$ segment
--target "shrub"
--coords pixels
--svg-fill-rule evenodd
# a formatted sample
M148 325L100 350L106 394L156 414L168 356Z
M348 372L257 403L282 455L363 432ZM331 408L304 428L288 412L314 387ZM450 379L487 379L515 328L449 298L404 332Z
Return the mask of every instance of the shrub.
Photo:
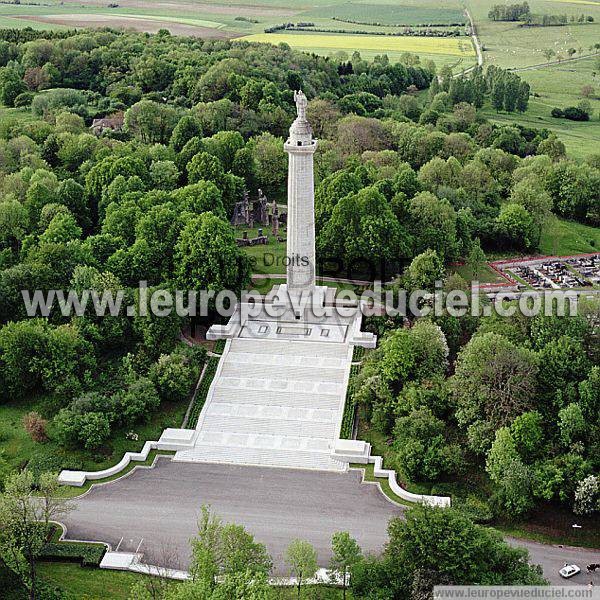
M77 458L60 456L56 454L48 453L44 450L33 455L27 464L27 468L33 475L35 481L37 482L41 474L46 473L57 473L64 469L78 470L82 468L82 463Z
M590 117L589 113L585 110L581 108L577 107L566 107L565 109L553 108L551 112L551 116L557 118L564 118L569 120L578 121L589 121Z
M23 92L16 97L14 101L14 105L16 108L21 107L25 107L30 106L34 98L34 93L30 92Z
M47 427L47 420L43 419L39 413L33 411L26 414L23 418L23 426L33 441L38 442L43 442L47 440L47 435L46 431Z
M96 450L107 440L110 435L110 423L108 418L104 413L92 411L81 413L71 406L60 410L54 419L57 438L62 445L74 447L81 446L88 450Z
M153 412L160 406L160 398L154 385L150 379L144 377L140 377L129 385L127 389L115 395L118 408L118 413L122 424L127 426L141 420L147 420L152 412Z
M160 396L161 400L176 402L185 400L189 394L197 373L197 370L192 367L189 360L181 354L174 353L168 355L162 354L158 360L151 368L149 373L149 377L156 387Z

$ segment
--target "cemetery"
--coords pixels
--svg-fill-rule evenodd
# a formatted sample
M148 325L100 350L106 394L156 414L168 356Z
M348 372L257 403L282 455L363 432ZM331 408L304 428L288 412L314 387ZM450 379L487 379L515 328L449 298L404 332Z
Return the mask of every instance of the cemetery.
M517 289L522 290L525 286L541 290L549 290L582 289L596 287L600 284L600 253L568 257L548 257L537 259L529 259L497 262L493 264L501 273L516 285Z

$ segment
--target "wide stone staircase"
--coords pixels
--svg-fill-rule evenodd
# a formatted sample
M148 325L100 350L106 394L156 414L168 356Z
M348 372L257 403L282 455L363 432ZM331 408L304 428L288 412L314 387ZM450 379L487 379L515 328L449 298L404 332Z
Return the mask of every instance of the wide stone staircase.
M343 471L347 465L331 458L331 452L337 436L342 416L351 352L349 344L282 340L264 340L237 338L230 341L229 351L224 355L212 389L198 423L196 440L193 448L178 452L175 459L179 461L209 462Z

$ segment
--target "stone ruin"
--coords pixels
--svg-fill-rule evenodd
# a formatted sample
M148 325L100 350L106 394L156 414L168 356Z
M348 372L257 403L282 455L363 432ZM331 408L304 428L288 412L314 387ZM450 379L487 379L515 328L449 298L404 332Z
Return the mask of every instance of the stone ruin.
M280 226L286 223L285 213L280 214L280 210L275 199L269 206L266 197L261 189L258 189L258 195L256 200L250 200L248 191L245 189L242 201L236 202L231 220L231 225L235 227L246 227L251 230L256 225L266 228L270 227L273 236L279 241L286 241L280 235ZM243 232L243 237L236 240L239 246L252 246L268 243L268 237L263 233L263 229L259 228L258 235L254 238L249 238L247 230Z
M234 227L245 226L251 229L256 225L269 226L269 218L267 208L267 199L260 188L258 191L258 198L250 202L248 190L244 190L243 201L236 202L231 222Z

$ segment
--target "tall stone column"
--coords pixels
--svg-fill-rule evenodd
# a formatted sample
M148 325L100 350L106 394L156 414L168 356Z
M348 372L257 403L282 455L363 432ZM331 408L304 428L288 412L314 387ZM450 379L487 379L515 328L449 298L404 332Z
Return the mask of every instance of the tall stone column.
M289 137L283 146L289 158L288 179L287 234L287 256L289 263L287 267L287 286L289 294L301 294L304 290L313 291L315 287L316 260L315 253L314 185L313 166L313 156L318 143L313 137L312 129L306 118L306 109L307 101L305 95L300 91L294 94L298 115L289 130Z

